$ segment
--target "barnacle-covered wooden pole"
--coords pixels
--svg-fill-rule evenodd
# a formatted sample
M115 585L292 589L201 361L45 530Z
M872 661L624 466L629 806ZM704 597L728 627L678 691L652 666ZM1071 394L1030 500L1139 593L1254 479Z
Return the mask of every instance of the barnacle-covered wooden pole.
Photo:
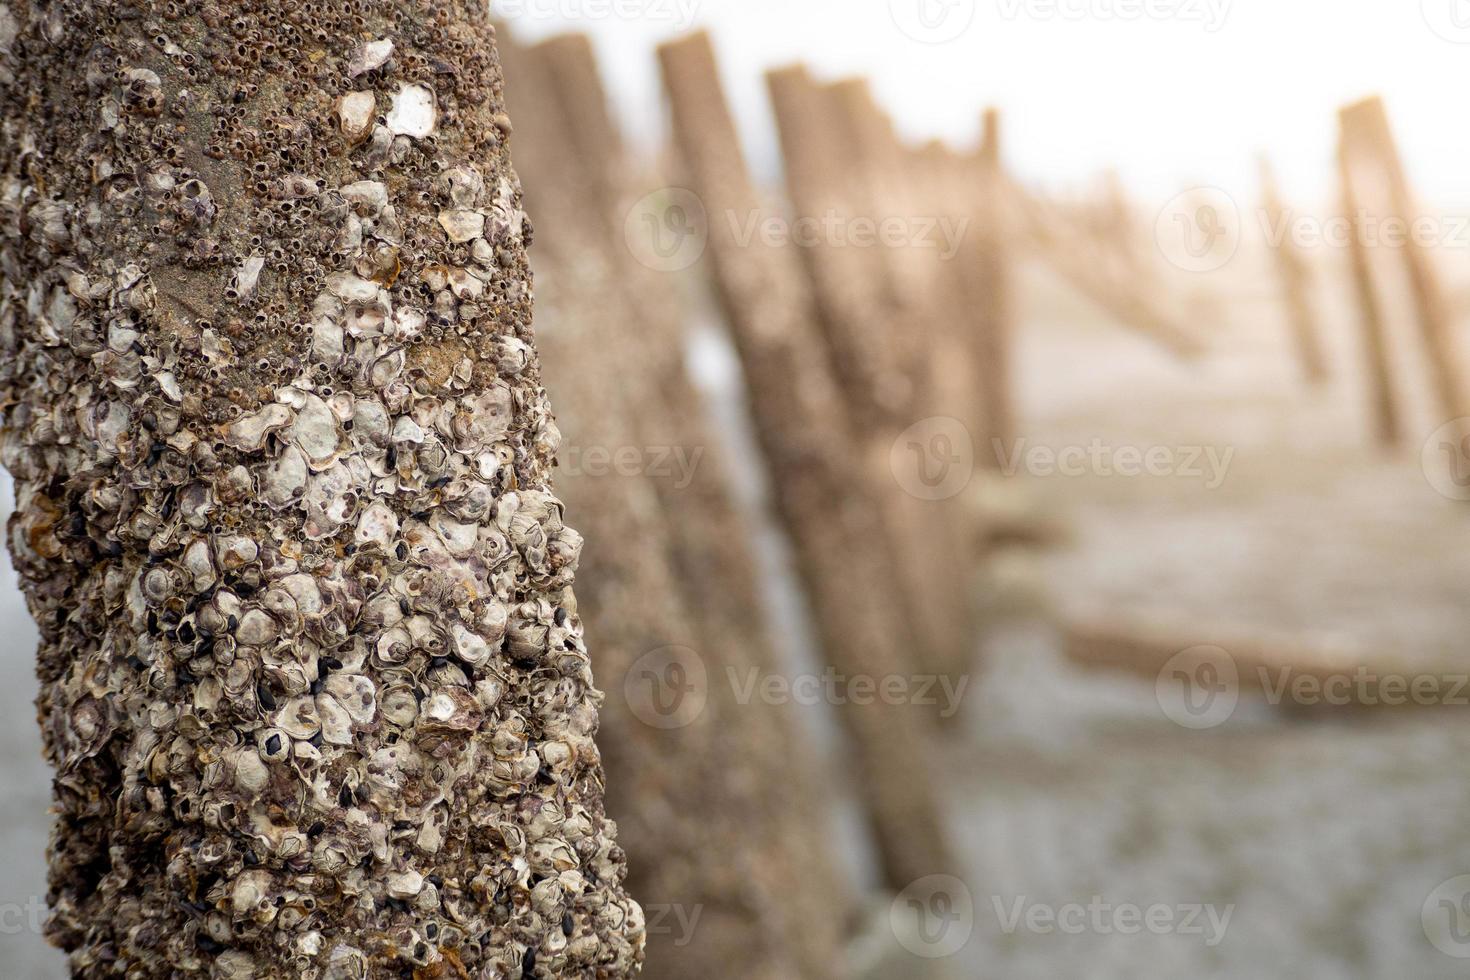
M843 677L875 680L899 676L913 669L912 636L893 598L896 570L836 380L832 375L794 258L781 249L739 240L740 224L765 214L745 167L708 38L702 34L665 45L660 51L665 87L672 101L675 135L690 184L709 214L709 248L714 284L740 354L755 427L772 474L778 510L797 551L799 568L829 662ZM885 698L863 705L846 700L839 713L852 736L860 785L865 792L887 882L901 890L921 877L954 869L922 711L901 698Z
M96 1L0 4L0 397L5 405L3 459L17 482L9 545L41 633L39 717L56 778L48 931L80 977L631 977L642 956L643 915L623 890L624 860L604 811L595 690L571 586L581 546L547 480L560 439L539 380L518 182L511 169L494 36L481 5L466 0L218 5Z

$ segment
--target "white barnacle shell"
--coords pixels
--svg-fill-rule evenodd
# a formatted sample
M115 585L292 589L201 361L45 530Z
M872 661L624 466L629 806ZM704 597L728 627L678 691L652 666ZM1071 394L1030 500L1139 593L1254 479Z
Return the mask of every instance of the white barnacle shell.
M422 311L406 306L400 305L394 310L391 320L391 335L394 339L404 341L416 339L422 332L426 322L426 316Z
M271 896L271 873L261 869L251 869L243 872L236 878L231 893L231 906L237 917L246 915L256 911L261 905L268 902Z
M273 617L263 610L254 608L246 611L240 619L235 632L236 638L240 643L250 646L262 646L274 641L279 634L279 628Z
M354 724L364 726L371 723L376 713L376 693L372 680L361 674L333 673L327 677L323 685L323 692L331 696L346 712Z
M477 169L472 166L456 166L446 171L443 176L447 189L447 195L452 205L457 208L471 208L476 205L484 189L484 181Z
M374 501L361 514L353 539L360 546L371 543L386 551L390 549L398 533L399 523L396 514L382 502Z
M457 244L467 242L482 237L485 223L485 215L470 209L452 209L443 211L438 215L438 221L451 242Z
M221 567L228 571L233 571L255 560L259 553L259 547L252 538L242 535L225 535L218 538L215 543L217 557Z
M454 268L449 270L447 274L449 287L455 297L462 300L467 299L476 299L483 293L484 283L478 278L465 269Z
M234 770L235 786L250 795L258 794L268 784L270 776L269 769L256 750L247 746L232 750L229 760Z
M423 84L403 84L393 99L393 104L386 118L387 127L395 135L402 135L421 140L432 134L435 128L437 115L433 91Z
M224 438L227 444L233 448L246 451L260 451L268 434L284 427L292 422L292 412L284 405L273 403L262 408L257 412L243 416L225 427Z
M391 55L395 46L391 39L379 39L366 42L355 52L348 65L348 77L355 77L382 66Z
M289 430L289 440L303 451L313 470L320 470L330 465L338 457L339 433L336 417L325 401L315 394L296 387L289 387L279 390L277 398L294 409L295 416Z
M251 256L244 259L237 268L231 283L230 289L239 302L244 303L252 299L257 289L259 276L264 266L264 258L260 256Z
M202 537L192 542L184 551L182 562L185 570L192 578L195 591L204 592L217 580L217 574L211 557L209 542Z
M405 871L389 874L387 878L387 892L390 897L401 900L407 900L415 897L422 891L425 881L424 876L415 870L410 869Z
M315 698L309 695L303 695L293 699L278 711L273 720L273 725L297 741L303 741L311 738L321 730L321 719L318 712Z
M353 304L367 304L376 300L379 292L378 284L370 280L366 280L349 273L338 272L328 276L326 284L331 293L345 302Z
M295 444L287 446L282 452L260 475L260 497L271 508L281 510L295 503L305 490L308 479L308 468L306 456Z
M366 138L372 130L376 108L376 98L374 93L369 90L348 92L338 100L337 111L339 126L344 136L354 144Z
M471 666L479 667L488 662L493 652L486 640L457 621L451 627L451 641L456 656Z
M323 739L328 744L339 746L347 746L352 744L352 718L336 698L324 692L316 697L315 702L320 719Z
M349 203L361 209L361 213L370 218L379 215L388 205L388 194L386 185L382 181L370 180L360 180L341 187L338 193Z

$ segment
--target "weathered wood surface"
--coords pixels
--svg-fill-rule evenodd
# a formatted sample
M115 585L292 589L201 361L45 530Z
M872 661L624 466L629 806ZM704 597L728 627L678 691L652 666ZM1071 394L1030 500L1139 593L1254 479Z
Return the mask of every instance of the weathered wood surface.
M643 540L649 549L663 546L707 672L709 707L718 725L726 767L723 787L698 787L697 812L709 820L708 861L742 860L762 904L741 906L745 922L729 917L729 926L746 930L750 947L781 949L792 959L790 976L817 979L844 976L841 942L851 904L830 838L830 776L819 770L802 726L789 707L736 699L734 681L781 670L761 604L748 529L730 494L728 464L685 366L683 313L668 275L640 265L626 246L623 221L637 177L610 116L592 48L584 35L564 35L536 45L526 56L537 63L544 115L519 125L518 145L535 142L538 161L561 153L560 164L526 179L528 208L577 217L580 237L562 241L560 221L538 239L538 293L603 311L611 327L600 344L579 345L583 353L550 376L553 392L614 354L621 380L616 391L602 391L609 404L582 406L601 415L621 418L622 444L669 461L635 477L581 473L567 493L581 492L588 508L607 506L608 481L637 479L654 488L664 533ZM684 938L651 932L646 976L684 977L695 964L688 954L664 948ZM592 625L635 612L607 604L596 585L583 588L583 604ZM561 413L571 444L583 442L576 433L604 423ZM742 976L750 951L725 957L725 973ZM744 839L732 842L715 835L734 816ZM726 952L733 936L709 942L701 927L693 942ZM678 898L644 895L656 909ZM723 813L731 793L741 802L735 813ZM630 883L637 894L644 877L635 870ZM631 826L623 824L623 838L631 851ZM560 324L576 337L578 322ZM588 278L589 264L606 274ZM722 873L711 884L727 887Z
M1389 355L1389 341L1371 255L1365 236L1363 207L1357 187L1354 144L1345 119L1338 146L1338 168L1344 215L1347 224L1349 261L1366 364L1365 376L1372 430L1376 442L1387 449L1402 445L1404 437L1404 423Z
M665 87L672 104L675 136L690 187L701 197L711 217L708 259L716 291L741 357L758 437L773 481L778 511L796 550L800 572L829 663L851 679L912 675L918 666L912 652L914 631L895 600L897 574L843 396L831 371L799 267L787 250L739 241L729 221L768 213L751 183L720 83L709 38L701 34L660 48ZM927 742L928 723L922 708L880 700L879 704L842 704L838 714L851 735L858 785L865 789L886 881L900 889L922 876L955 868Z
M1263 208L1268 227L1282 230L1282 239L1271 246L1280 279L1294 349L1303 376L1310 384L1319 385L1329 380L1329 367L1322 341L1321 326L1312 295L1313 280L1312 273L1290 233L1290 213L1281 196L1274 173L1268 161L1263 157L1260 164Z

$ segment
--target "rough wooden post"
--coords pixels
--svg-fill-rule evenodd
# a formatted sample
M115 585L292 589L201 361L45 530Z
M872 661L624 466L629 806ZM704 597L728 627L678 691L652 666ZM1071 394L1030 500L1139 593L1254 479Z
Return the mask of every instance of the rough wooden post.
M992 106L983 115L983 136L977 161L978 200L977 219L971 234L975 251L963 271L972 286L971 299L975 313L974 334L977 361L982 372L981 388L988 445L1001 444L1009 451L1016 436L1016 425L1012 376L1012 302L1008 250L1014 245L1008 232L1004 193L1006 184L1001 145L1000 113ZM992 451L982 455L988 464L999 466L999 454Z
M888 323L890 362L906 374L912 395L899 422L875 441L888 477L885 485L903 516L900 538L906 551L913 607L931 623L931 670L957 677L971 668L979 641L971 587L980 557L964 486L944 500L920 499L901 486L891 470L894 446L913 425L932 429L931 420L949 418L970 422L975 379L967 378L950 388L940 383L941 357L951 357L964 309L949 268L959 258L948 253L952 236L969 233L962 215L952 214L912 184L908 157L891 124L874 100L866 80L854 78L833 83L823 91L837 130L836 151L860 177L852 185L862 196L861 211L879 218L903 218L915 227L930 226L933 241L909 241L873 252L870 276L879 283L892 313ZM982 450L972 445L977 433L970 428L971 455Z
M911 624L903 622L893 599L894 569L841 395L829 368L797 269L788 252L738 238L742 222L765 213L746 171L736 133L724 99L709 38L700 34L660 48L665 87L672 102L675 134L692 189L702 198L710 216L709 254L715 286L740 353L757 431L773 478L780 515L796 549L801 573L829 662L849 679L904 676L913 669ZM928 874L954 869L920 711L890 696L865 705L846 699L838 712L852 736L860 786L866 790L886 880L899 889Z
M1343 111L1338 160L1343 207L1348 230L1348 248L1366 359L1366 378L1374 436L1380 445L1390 448L1399 446L1403 440L1403 424L1389 357L1388 340L1370 252L1364 237L1362 205L1356 189L1354 141L1346 110Z
M728 494L724 467L683 364L681 311L658 274L635 262L623 239L624 178L631 171L610 118L591 46L584 35L564 35L539 44L523 57L533 63L509 93L517 112L516 158L528 161L527 208L551 229L537 238L538 294L561 312L542 333L549 351L567 350L550 376L570 445L581 449L577 474L559 481L570 504L581 503L592 520L617 523L620 539L639 542L640 564L657 564L661 580L673 583L684 637L670 638L671 622L627 602L627 585L604 591L597 582L625 582L628 575L603 575L581 589L584 613L594 637L641 635L644 652L669 643L687 643L704 672L710 727L671 733L683 742L677 758L696 752L689 777L664 784L665 795L612 796L610 804L635 867L628 884L654 911L705 909L692 936L652 929L644 976L771 975L816 979L841 977L841 940L847 902L829 841L823 789L793 716L758 699L739 704L729 677L778 670L759 604L746 530ZM616 786L629 765L628 782L668 761L629 712L620 687L606 710L606 756ZM635 476L591 469L586 453L615 428L618 445L662 462ZM584 374L608 374L614 363L619 384L599 390L597 401L561 399L558 381L575 388ZM671 855L665 823L671 811L691 819L693 854ZM622 805L639 812L633 821L622 818Z
M1292 337L1303 375L1313 385L1325 383L1329 376L1326 354L1323 348L1316 309L1311 297L1312 274L1291 235L1287 209L1282 200L1273 171L1268 160L1263 157L1260 162L1260 175L1265 213L1269 228L1279 229L1282 236L1272 247L1285 298Z
M1388 182L1390 215L1408 225L1407 241L1401 246L1415 307L1416 317L1429 362L1432 380L1442 422L1470 416L1462 353L1452 328L1439 278L1427 249L1414 229L1421 214L1411 191L1383 101L1374 97L1346 107L1341 114L1344 136L1350 145L1371 156L1386 175Z
M624 859L603 812L603 775L596 744L598 695L570 587L581 546L548 482L557 440L533 342L519 185L510 165L495 39L481 3L300 5L40 4L21 0L0 11L0 270L0 398L5 406L3 458L18 488L9 544L41 633L39 707L59 812L51 849L50 938L69 952L74 977L632 977L642 956L643 914L623 891Z
M864 163L864 144L846 123L841 92L818 87L801 66L770 72L767 79L786 166L786 184L795 219L831 229L831 237L801 244L795 251L806 270L831 359L881 512L896 565L895 585L915 634L920 662L932 673L954 675L967 669L974 642L963 613L964 591L951 587L967 578L963 555L948 547L954 539L935 503L914 497L891 473L894 441L929 414L921 398L923 378L917 373L933 333L921 311L907 308L894 282L893 253L918 250L913 244L887 248L876 241L860 245L852 239L863 226L876 228L889 219L911 220L907 212L881 212L873 188L874 175Z

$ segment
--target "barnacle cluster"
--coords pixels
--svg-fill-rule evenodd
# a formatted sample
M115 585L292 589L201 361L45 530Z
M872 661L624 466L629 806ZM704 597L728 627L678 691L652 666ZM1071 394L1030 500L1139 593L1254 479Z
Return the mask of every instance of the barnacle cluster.
M81 977L623 977L634 973L642 953L643 915L622 889L625 862L603 808L595 690L571 584L581 547L546 479L559 442L534 355L524 249L530 234L509 160L492 29L470 1L161 3L138 0L0 1L0 452L17 485L8 541L41 633L39 717L56 778L49 931Z

